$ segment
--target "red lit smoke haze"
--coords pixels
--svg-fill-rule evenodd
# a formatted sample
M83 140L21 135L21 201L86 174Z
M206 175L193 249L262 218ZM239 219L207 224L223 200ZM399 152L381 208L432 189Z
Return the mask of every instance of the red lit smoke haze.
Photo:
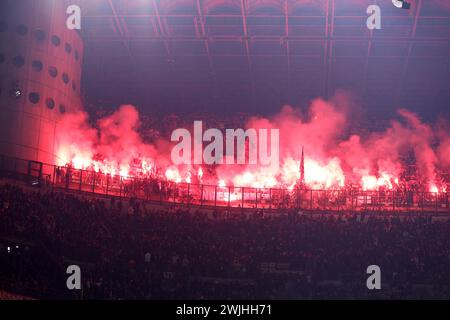
M94 128L89 125L87 113L83 112L67 114L57 128L58 165L70 164L75 168L91 169L113 175L131 176L144 175L156 175L161 171L161 177L176 182L193 182L197 181L222 187L228 185L251 187L284 187L292 189L301 177L299 168L302 146L305 151L305 185L314 188L339 188L351 183L360 185L364 190L374 190L381 187L390 188L397 184L406 165L405 158L409 156L413 158L417 168L417 177L428 191L445 191L437 175L437 171L447 169L450 165L450 138L447 120L442 120L434 127L422 122L416 114L404 109L398 110L399 120L392 120L389 127L383 131L360 135L351 133L353 102L347 97L340 95L328 101L316 98L306 112L285 105L278 114L269 118L253 117L246 123L245 128L280 129L280 168L271 168L254 165L219 165L214 168L214 174L206 175L200 166L175 166L171 164L170 151L175 144L169 141L169 137L159 140L153 145L144 143L138 132L140 123L138 111L131 105L123 105L112 115L99 120Z

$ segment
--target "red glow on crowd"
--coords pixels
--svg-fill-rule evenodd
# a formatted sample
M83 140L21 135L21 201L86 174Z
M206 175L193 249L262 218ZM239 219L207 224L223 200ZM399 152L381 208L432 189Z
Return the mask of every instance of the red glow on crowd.
M58 165L99 172L113 176L131 177L148 176L178 183L202 183L216 186L222 190L229 186L259 188L284 188L291 190L297 186L315 189L337 189L355 186L365 191L400 188L407 180L405 174L407 167L413 164L415 169L414 178L409 178L423 190L436 193L446 191L446 185L439 173L448 170L450 163L450 136L447 122L432 126L421 121L414 113L401 109L397 120L392 120L390 126L382 131L360 134L349 133L349 103L346 98L341 97L331 101L316 99L306 113L288 106L284 107L279 114L270 118L253 117L245 124L245 128L276 128L280 130L280 166L276 168L254 165L217 165L211 170L204 165L174 166L170 159L170 147L173 143L163 139L153 144L144 143L139 134L139 114L133 106L123 106L111 116L100 119L95 128L89 126L86 112L66 115L58 129ZM301 151L304 146L304 180L300 182ZM238 200L239 195L230 194L230 201Z

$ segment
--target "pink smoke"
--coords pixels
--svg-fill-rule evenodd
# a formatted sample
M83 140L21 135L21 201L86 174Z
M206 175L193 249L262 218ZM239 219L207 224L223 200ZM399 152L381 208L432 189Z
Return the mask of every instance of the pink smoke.
M251 117L243 129L280 129L280 165L276 168L257 165L225 165L208 166L193 165L175 166L171 161L170 152L174 144L167 139L160 139L153 144L144 143L138 132L140 124L138 111L131 105L123 105L113 114L100 120L92 127L85 112L67 114L57 127L58 165L70 164L76 168L89 169L108 174L125 176L152 175L176 182L202 182L223 188L227 186L248 187L285 187L292 190L299 183L301 151L304 147L304 183L309 187L319 189L341 188L347 185L357 185L366 190L384 188L391 189L399 184L408 162L408 157L414 160L418 182L428 190L445 190L437 173L450 167L450 137L447 121L442 121L434 127L421 121L417 115L404 109L398 110L399 120L392 120L388 128L365 134L351 133L352 125L358 118L354 116L355 104L348 96L341 94L331 100L315 99L306 112L286 105L273 117Z

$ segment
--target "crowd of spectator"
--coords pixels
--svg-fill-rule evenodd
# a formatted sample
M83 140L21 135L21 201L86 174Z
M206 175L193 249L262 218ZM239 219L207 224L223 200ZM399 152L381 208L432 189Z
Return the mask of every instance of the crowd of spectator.
M5 184L0 187L0 289L37 298L130 299L326 299L431 298L450 299L450 223L448 219L414 214L398 216L372 215L368 213L334 215L329 213L311 214L286 210L280 213L256 212L200 211L174 207L158 207L135 200L125 201L119 199L77 195L41 189L36 190ZM73 292L66 288L66 267L72 264L79 265L82 271L83 290ZM378 265L381 270L381 290L369 290L366 285L367 269L371 265Z

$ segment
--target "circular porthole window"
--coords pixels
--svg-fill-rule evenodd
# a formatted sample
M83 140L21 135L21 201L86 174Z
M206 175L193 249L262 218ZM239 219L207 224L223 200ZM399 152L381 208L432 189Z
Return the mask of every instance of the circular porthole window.
M54 109L55 105L55 102L53 98L47 98L46 100L46 104L47 108L51 110Z
M36 30L35 32L35 36L36 40L40 41L44 41L46 37L46 33L42 30Z
M50 66L48 70L51 77L54 78L58 75L58 71L56 67L52 66Z
M18 67L22 67L25 63L25 61L24 57L20 56L16 56L15 58L14 56L13 62L14 66Z
M70 79L69 78L68 74L67 73L63 73L62 78L64 83L67 84L68 84Z
M72 51L72 46L68 43L65 44L65 49L66 53L70 54Z
M51 41L54 46L59 46L61 42L60 38L58 36L54 35L54 37L53 35Z
M59 110L61 114L65 114L66 110L66 106L63 104L62 103L59 107Z
M33 92L29 94L29 101L34 104L37 104L39 102L40 98L39 94L37 92Z
M34 71L38 72L42 71L43 67L43 66L42 62L38 60L34 60L32 63L32 67Z

